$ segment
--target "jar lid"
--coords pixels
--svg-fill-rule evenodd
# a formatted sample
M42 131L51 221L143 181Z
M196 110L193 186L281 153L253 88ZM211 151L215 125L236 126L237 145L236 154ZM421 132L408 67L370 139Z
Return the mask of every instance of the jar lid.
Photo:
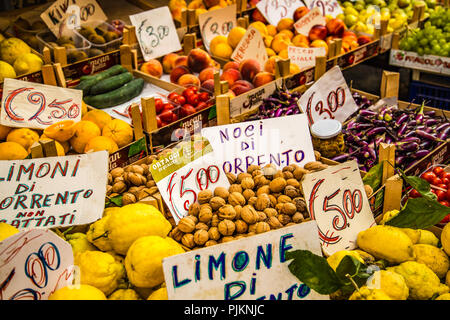
M321 139L327 139L332 138L336 136L341 132L342 128L342 124L338 120L328 119L322 119L324 120L319 120L317 121L310 127L311 133L314 137Z

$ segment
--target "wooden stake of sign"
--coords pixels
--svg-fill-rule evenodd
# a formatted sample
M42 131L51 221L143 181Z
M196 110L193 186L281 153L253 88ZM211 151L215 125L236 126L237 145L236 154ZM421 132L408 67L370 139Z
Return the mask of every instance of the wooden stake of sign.
M421 21L425 12L425 4L423 3L417 3L414 5L413 12L411 22Z
M31 146L31 156L33 159L47 157L53 157L58 155L57 152L56 144L54 140L40 140L36 142Z
M221 125L230 124L230 98L229 96L225 94L221 94L221 95L216 96L216 105L217 121L217 125Z
M394 170L395 162L395 145L392 144L380 143L379 148L379 162L384 161L383 166L382 185L384 185L387 179L393 176L395 172Z
M326 71L326 67L327 57L325 56L317 56L315 59L315 71L314 78L316 82Z
M393 33L392 41L391 44L391 48L395 50L398 50L399 48L400 34L396 32L397 33Z
M384 192L383 209L383 214L389 211L394 210L400 210L401 206L402 191L403 181L398 174L386 179Z
M46 46L44 46L43 50L42 48L42 52L43 60L44 64L50 64L52 63L51 58L51 53L50 49Z
M328 49L328 58L330 59L335 57L336 53L335 50L336 52L336 45L334 40L332 40L329 42Z
M389 71L383 70L381 82L380 92L380 96L381 98L392 97L398 97L399 91L399 84L400 74L397 72L391 72Z
M134 103L133 103L131 107L132 125L133 125L135 138L136 141L144 137L141 114L140 109L138 104Z
M133 62L131 48L129 45L124 44L120 46L120 62L122 66L126 68L129 72L132 72L133 68Z
M46 64L42 66L42 72L43 80L44 84L47 84L56 86L58 85L57 82L55 75L55 73L52 65L50 64Z
M123 44L132 45L136 44L138 41L136 35L135 26L130 25L126 25L123 30L123 37L122 42Z
M389 21L389 19L381 19L380 22L380 36L383 36L387 34L387 29Z
M142 117L143 119L144 130L149 133L154 131L158 129L157 125L156 116L155 98L153 97L149 97L151 98L141 98Z
M218 95L222 94L221 87L220 73L217 71L215 71L214 74L214 96L218 96Z
M239 15L242 11L243 12L247 10L247 0L236 0L236 6L237 12Z
M277 60L275 66L275 78L278 79L278 78L283 77L283 78L289 75L290 73L290 59L279 59L281 60Z
M241 17L237 19L237 26L241 27L245 29L247 29L249 24L249 20L248 16L243 16L245 17Z
M54 73L55 73L58 84L61 87L66 88L67 86L64 74L60 63L55 63L54 65L53 63Z
M185 55L188 55L191 50L195 48L196 48L196 41L197 43L196 34L194 33L189 33L191 34L186 34L183 39L183 50Z
M68 64L67 61L67 55L66 48L64 47L56 47L53 49L54 59L56 63L60 63L62 66L66 66Z

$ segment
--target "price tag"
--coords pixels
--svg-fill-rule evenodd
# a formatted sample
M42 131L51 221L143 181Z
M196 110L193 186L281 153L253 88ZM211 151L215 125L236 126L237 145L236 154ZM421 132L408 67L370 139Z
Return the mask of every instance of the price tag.
M335 66L328 71L306 91L300 98L298 103L302 111L307 115L310 126L316 121L320 119L335 119L343 123L352 114L358 110L358 107L355 102L343 76L339 66Z
M315 7L304 16L301 18L296 22L295 21L294 27L298 33L308 36L311 29L314 25L326 25L326 20L321 11L318 7Z
M302 185L309 212L311 219L316 221L318 226L319 236L324 252L329 255L341 250L351 250L356 248L356 242L357 234L361 231L369 228L376 223L373 216L356 161L349 161L342 164L328 168L319 172L306 174L303 179Z
M392 43L393 33L389 33L389 34L384 35L380 37L380 48L381 52L385 52L391 49Z
M67 25L73 25L73 8L77 7L79 8L79 13L80 23L94 28L103 22L109 20L98 3L94 0L70 0L70 5L68 0L58 0L53 2L40 16L44 22L57 38L63 35L69 35L73 32L71 27ZM78 9L75 9L77 13Z
M10 78L5 78L3 86L2 107L1 105L0 122L2 125L14 127L25 127L39 129L43 129L57 122L64 120L73 120L77 122L81 120L82 90L64 88L18 80Z
M76 5L70 5L66 12L67 16L66 24L67 28L72 30L80 28L80 20L81 22L80 15L80 7Z
M262 69L268 59L268 55L266 49L263 38L261 34L257 29L252 26L250 26L233 52L231 56L231 59L239 63L246 59L252 58L257 60L260 64Z
M324 47L310 48L305 48L292 46L288 46L288 56L291 62L299 66L301 70L311 67L315 66L315 57L322 56L326 55L326 51Z
M0 242L0 300L47 300L50 295L58 289L72 284L75 268L72 248L70 244L49 230L35 230L23 231L11 236Z
M297 8L305 6L302 0L260 0L256 5L257 9L261 12L268 22L276 27L280 20L284 18L288 18L292 19L294 13Z
M163 56L169 53L181 50L181 44L169 8L165 6L129 16L132 25L135 26L137 38L145 61Z
M229 183L227 177L219 165L216 165L217 160L212 147L208 140L202 138L191 141L182 141L172 148L172 152L150 166L150 170L163 198L169 209L176 223L182 218L188 214L189 206L197 201L199 191L208 189L213 190L219 186L229 188Z
M236 4L232 4L232 5L219 9L207 12L199 15L199 25L202 36L203 42L209 52L209 45L212 39L217 36L227 36L232 28L236 26Z
M316 7L318 7L321 11L322 15L325 16L329 15L335 18L336 17L340 14L343 14L343 10L339 4L336 0L305 0L305 3L310 10L311 10Z

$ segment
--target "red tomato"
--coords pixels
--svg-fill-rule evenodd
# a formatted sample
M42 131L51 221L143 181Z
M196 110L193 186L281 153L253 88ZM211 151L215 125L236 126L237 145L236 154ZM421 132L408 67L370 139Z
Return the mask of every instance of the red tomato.
M163 106L163 112L169 110L173 110L175 108L173 104L169 103L164 103Z
M447 190L447 185L444 183L437 185L437 187L442 188L446 190Z
M163 104L164 104L163 100L159 98L155 98L155 105L156 113L158 114L162 112L163 108Z
M160 118L157 114L156 119L157 123L157 127L160 128L162 123Z
M167 98L173 101L175 101L173 100L179 96L181 95L177 94L179 93L173 92L169 94Z
M416 198L421 197L421 195L416 189L412 189L409 193L409 197L412 198Z
M447 200L449 200L450 202L450 189L448 189L447 192Z
M192 86L188 88L190 89L195 93L199 92L198 91L198 87L195 86Z
M182 117L184 117L192 114L198 111L191 105L187 104L184 104L181 109L181 113Z
M175 113L173 113L172 120L172 122L174 122L178 120L179 119L177 114Z
M179 105L184 105L186 102L186 98L183 96L181 95L177 97L172 101L175 103Z
M187 100L188 98L188 97L196 93L192 90L193 89L188 88L184 90L183 90L182 94Z
M209 107L207 103L203 102L199 102L196 107L196 110L199 111Z
M450 183L450 179L448 179L448 178L444 176L442 179L442 182L447 185Z
M440 184L442 184L442 180L438 177L436 177L431 183L432 185L437 186Z
M443 201L439 201L439 203L448 207L450 206L450 202L449 202L446 200L441 200Z
M450 220L450 215L449 213L446 217L444 217L443 221L442 219L440 223L445 224L449 222Z
M199 94L199 99L201 102L205 102L209 100L210 98L209 94L206 92L202 92L200 93Z
M443 177L448 179L450 182L450 173L446 172L445 173L443 176Z
M438 201L442 201L447 199L447 193L443 191L439 190L436 191L437 199Z
M436 176L432 171L428 171L428 172L423 173L421 177L422 178L426 180L427 182L432 183L435 178L436 178Z
M434 168L433 171L438 177L442 177L440 176L444 173L444 169L442 167L438 166Z
M171 122L173 118L173 114L175 114L170 110L165 110L159 115L161 120L164 122L170 123Z
M194 106L195 106L200 102L199 97L199 95L195 93L187 97L187 99L186 99L188 103Z

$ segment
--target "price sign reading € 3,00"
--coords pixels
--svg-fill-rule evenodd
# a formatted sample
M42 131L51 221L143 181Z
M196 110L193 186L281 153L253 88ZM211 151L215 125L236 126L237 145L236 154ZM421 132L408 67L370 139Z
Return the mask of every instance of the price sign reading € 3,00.
M188 214L189 206L197 201L199 192L206 189L213 190L219 186L228 188L229 184L228 180L220 165L215 165L216 161L212 146L208 140L202 138L192 141L182 141L175 146L169 154L163 156L159 161L152 163L149 169L159 189L164 200L167 204L172 215L176 223L181 219Z

